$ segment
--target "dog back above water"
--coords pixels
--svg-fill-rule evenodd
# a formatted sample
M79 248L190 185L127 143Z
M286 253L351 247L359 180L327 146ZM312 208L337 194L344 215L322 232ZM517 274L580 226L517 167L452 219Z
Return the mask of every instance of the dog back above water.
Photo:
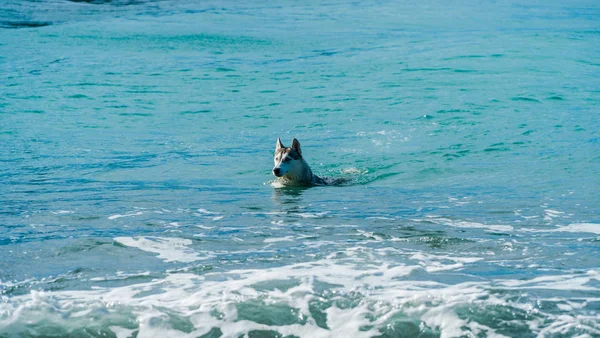
M348 179L342 178L322 178L314 174L308 164L303 157L299 141L295 137L292 141L291 147L285 147L278 137L274 154L274 166L272 170L273 175L277 177L277 182L286 186L303 186L338 185L348 182Z

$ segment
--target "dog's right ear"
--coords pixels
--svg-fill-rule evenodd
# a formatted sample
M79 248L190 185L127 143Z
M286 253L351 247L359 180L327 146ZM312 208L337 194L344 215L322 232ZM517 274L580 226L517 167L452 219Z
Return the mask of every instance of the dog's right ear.
M279 149L285 148L280 139L279 137L277 140L276 147L276 151L281 150Z
M299 155L303 155L302 154L299 141L295 138L294 138L292 142L292 149L296 150L296 151Z

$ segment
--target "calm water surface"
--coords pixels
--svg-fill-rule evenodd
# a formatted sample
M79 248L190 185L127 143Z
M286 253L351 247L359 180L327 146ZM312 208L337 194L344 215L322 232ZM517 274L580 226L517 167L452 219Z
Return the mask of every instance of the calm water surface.
M0 337L594 337L600 337L600 6L597 2L425 1L308 2L106 1L4 1L0 5ZM296 136L313 171L322 176L350 178L350 183L339 187L277 188L271 185L272 153L278 136L288 146Z

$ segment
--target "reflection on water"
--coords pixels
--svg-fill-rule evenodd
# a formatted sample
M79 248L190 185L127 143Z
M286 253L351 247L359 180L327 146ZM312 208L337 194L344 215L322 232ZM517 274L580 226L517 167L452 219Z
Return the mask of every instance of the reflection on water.
M306 187L282 186L273 189L272 200L279 206L284 206L288 207L297 205L301 202L303 194L312 187Z

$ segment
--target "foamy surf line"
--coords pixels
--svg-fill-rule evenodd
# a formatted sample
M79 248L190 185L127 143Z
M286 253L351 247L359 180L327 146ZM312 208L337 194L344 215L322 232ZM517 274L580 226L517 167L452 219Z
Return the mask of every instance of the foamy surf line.
M176 261L181 262L194 262L194 261L207 259L210 255L204 257L187 246L192 244L191 239L186 239L170 237L165 238L161 237L147 236L145 237L118 237L113 240L126 246L136 248L144 251L158 254L157 258L164 260L166 262L172 262Z
M87 291L32 292L25 296L3 297L0 306L0 331L12 335L58 332L64 335L90 329L119 337L154 337L161 336L184 337L214 336L231 337L268 332L301 337L367 337L392 335L396 332L414 332L414 335L449 337L466 336L511 337L517 328L521 334L538 335L594 336L600 334L600 314L596 311L600 299L600 271L592 270L578 274L550 275L527 280L500 279L474 282L444 283L414 277L429 273L422 264L402 265L381 259L361 247L345 251L345 258L337 259L332 256L317 261L264 269L242 269L219 273L214 272L201 275L182 273L170 274L163 278L144 283L114 288L93 288ZM437 264L435 271L456 269L456 262L470 264L474 259L451 257L435 257L414 255L416 259Z

